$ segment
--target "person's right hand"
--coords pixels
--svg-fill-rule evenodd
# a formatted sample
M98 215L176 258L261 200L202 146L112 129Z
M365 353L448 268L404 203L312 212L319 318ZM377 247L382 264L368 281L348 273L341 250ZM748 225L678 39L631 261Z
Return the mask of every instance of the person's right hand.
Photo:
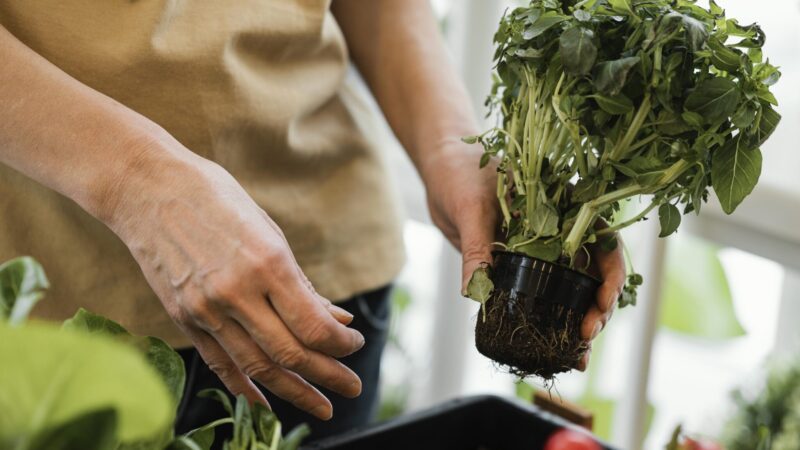
M108 189L103 219L127 245L170 316L190 338L205 361L234 395L242 393L252 402L267 402L251 380L257 381L273 393L321 419L332 417L332 404L308 380L348 397L360 395L361 383L357 375L337 360L358 350L365 344L361 333L347 327L353 316L316 293L296 262L280 229L248 195L230 174L218 165L190 153L172 138L165 137L150 148L144 149L124 178Z

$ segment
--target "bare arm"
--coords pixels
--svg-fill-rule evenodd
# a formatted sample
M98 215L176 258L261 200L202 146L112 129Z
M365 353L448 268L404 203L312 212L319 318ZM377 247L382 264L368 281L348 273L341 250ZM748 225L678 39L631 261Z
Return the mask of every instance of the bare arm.
M491 170L478 170L478 163L482 150L478 145L465 145L460 139L464 136L479 134L474 114L467 91L451 65L434 17L427 0L373 0L366 2L355 0L335 0L332 9L345 34L352 57L369 85L393 130L417 167L426 186L432 219L450 241L463 255L463 284L467 282L475 268L481 263L491 261L490 244L494 241L498 215L494 200L496 174Z
M417 167L426 185L431 216L436 224L463 255L462 282L464 287L479 263L492 261L490 250L500 220L495 196L496 176L492 169L479 170L480 146L461 143L460 137L479 134L467 92L449 61L428 0L334 0L332 8L345 34L353 59L369 85L394 131ZM598 292L597 304L589 311L583 325L583 338L593 339L610 317L624 280L625 271L621 252L595 255L598 269L606 282Z
M252 401L267 402L251 378L281 397L325 420L332 415L331 404L307 379L347 396L359 395L361 387L358 377L334 358L352 353L363 345L363 336L344 325L353 317L315 293L295 261L280 229L223 168L192 153L155 123L71 78L0 27L0 140L0 161L69 197L106 224L126 243L170 316L191 339L204 359L234 394L244 393Z
M104 217L109 214L108 202L117 180L135 171L128 170L146 158L160 159L164 162L192 160L192 152L172 145L161 145L161 152L147 152L152 147L167 143L170 137L154 123L106 96L87 87L69 76L29 49L6 30L0 27L0 104L0 161L72 199L93 215Z

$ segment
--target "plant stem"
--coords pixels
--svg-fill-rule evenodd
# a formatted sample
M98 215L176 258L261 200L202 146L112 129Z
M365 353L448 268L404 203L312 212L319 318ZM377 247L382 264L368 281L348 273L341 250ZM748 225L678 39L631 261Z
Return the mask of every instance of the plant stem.
M511 219L511 215L507 204L506 197L507 190L505 180L506 182L506 174L499 171L497 178L497 192L496 192L503 216L505 226L508 227L510 224Z
M651 202L651 204L641 212L632 218L624 222L597 231L596 234L599 235L603 235L612 234L619 230L631 225L637 222L647 215L653 208L659 204L655 202Z
M582 205L563 246L565 254L572 260L577 252L584 242L586 231L597 219L598 214L607 206L612 203L637 195L654 193L674 182L690 165L687 161L681 159L668 168L659 180L651 186L645 187L638 184L633 184L624 188L608 193Z

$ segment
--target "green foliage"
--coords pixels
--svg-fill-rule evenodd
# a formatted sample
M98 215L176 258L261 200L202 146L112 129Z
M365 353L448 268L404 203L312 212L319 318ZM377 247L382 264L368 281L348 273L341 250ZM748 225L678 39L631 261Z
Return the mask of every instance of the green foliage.
M473 272L467 286L466 298L467 297L481 303L482 307L489 298L494 287L490 275L490 267L486 266L481 266Z
M183 393L186 375L183 361L179 354L161 339L154 337L141 337L131 335L124 327L109 319L92 313L82 308L72 318L64 322L63 329L74 330L94 334L100 334L115 337L133 345L141 351L151 365L158 373L172 395L176 407L180 403Z
M69 437L73 435L64 425L70 422L83 427L89 422L111 420L100 417L77 419L93 412L110 408L116 412L115 439L124 444L152 439L171 428L174 415L173 401L158 376L136 349L110 338L65 330L46 324L28 324L21 327L0 326L0 360L3 368L0 372L0 448L34 449L30 444L55 428L62 428L57 436Z
M723 435L723 442L727 450L795 450L800 448L800 365L795 362L794 365L773 367L768 375L763 389L754 396L748 396L742 391L734 392L733 397L737 407L737 412L726 425Z
M233 437L231 441L224 442L223 450L296 450L302 441L310 432L308 426L304 424L297 427L284 436L281 432L281 424L276 415L265 406L259 403L251 405L243 395L238 396L235 405L232 405L224 392L213 389L203 390L198 394L202 397L214 398L221 402L230 417L195 431L184 437L184 441L189 437L201 449L205 448L203 444L213 442L213 433L209 435L206 431L220 424L233 423Z
M89 412L45 431L36 436L29 447L33 449L60 450L112 450L116 448L117 413L114 409L108 408Z
M693 0L533 0L528 4L505 14L495 35L496 82L486 106L498 114L499 126L465 140L482 143L485 149L482 167L494 156L499 161L497 194L502 212L507 248L575 266L580 248L643 218L644 214L623 222L613 221L622 200L641 195L651 196L651 209L658 208L662 238L677 231L681 214L700 211L712 186L726 213L732 213L757 184L761 167L760 147L781 121L770 88L780 77L780 71L763 58L764 32L756 25L741 26L713 1L706 10ZM627 303L635 302L635 287L628 285ZM612 226L602 231L595 226L602 217Z
M41 266L32 257L20 257L0 264L0 320L5 321L13 325L22 323L27 317L34 306L43 296L43 291L49 287L49 283Z
M719 247L702 240L686 236L680 236L671 242L667 253L665 282L662 293L662 307L660 313L660 325L671 330L694 336L717 339L724 339L741 336L745 333L735 314L732 295L727 278L719 258Z
M216 426L234 423L234 440L223 443L226 450L295 450L310 431L305 425L296 428L285 437L281 436L281 425L274 414L261 404L251 406L240 395L235 409L221 390L203 393L218 399L232 417L218 420L178 437L173 436L173 417L182 397L185 380L185 367L179 355L159 338L134 336L116 322L82 309L59 327L48 324L22 325L31 308L43 295L47 280L40 265L32 258L18 258L0 266L0 363L4 369L0 373L0 448L22 450L209 450L214 440Z

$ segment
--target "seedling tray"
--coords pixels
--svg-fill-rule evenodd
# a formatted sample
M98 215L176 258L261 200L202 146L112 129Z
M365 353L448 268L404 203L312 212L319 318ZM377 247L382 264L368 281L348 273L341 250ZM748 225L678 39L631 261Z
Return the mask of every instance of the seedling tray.
M577 428L567 422L534 406L495 396L486 395L469 397L453 400L433 408L308 444L300 450L515 450L541 450L549 436L560 428ZM601 449L610 450L616 449L598 440Z

